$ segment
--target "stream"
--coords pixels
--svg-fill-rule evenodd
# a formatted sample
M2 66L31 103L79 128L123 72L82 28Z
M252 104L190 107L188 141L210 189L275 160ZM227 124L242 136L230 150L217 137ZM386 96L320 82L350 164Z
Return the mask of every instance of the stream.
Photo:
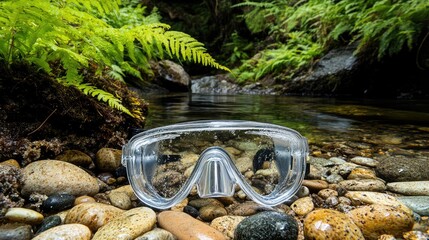
M147 120L146 129L187 121L208 119L223 120L229 119L258 121L272 123L288 127L297 130L308 139L313 151L324 152L337 151L337 155L358 155L372 157L379 155L404 155L414 157L429 157L429 101L415 100L385 100L317 98L263 95L192 95L185 94L170 94L145 97L150 105L150 110Z

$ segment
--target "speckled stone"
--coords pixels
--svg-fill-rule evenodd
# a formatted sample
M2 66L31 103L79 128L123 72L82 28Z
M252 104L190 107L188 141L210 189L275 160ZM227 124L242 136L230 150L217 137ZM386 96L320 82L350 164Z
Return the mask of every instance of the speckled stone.
M313 210L314 209L314 205L313 201L311 197L303 197L305 198L300 198L295 201L291 206L292 210L297 214L302 216L307 214Z
M348 215L352 218L355 223L361 230L363 234L367 240L376 240L380 235L387 234L393 235L397 237L401 237L403 232L409 231L413 228L414 220L412 214L406 212L400 208L396 207L383 205L379 204L370 205L357 208L349 212Z
M388 157L380 161L380 163L376 169L377 175L383 179L389 182L416 181L420 181L429 180L429 168L427 167L429 164L429 158L413 158L402 156L391 156L393 157Z
M347 178L348 180L357 179L376 179L377 177L374 171L370 169L362 168L354 168L350 173Z
M285 214L277 212L267 211L256 214L245 219L239 223L235 231L234 239L239 240L263 240L267 239L274 240L296 240L298 237L298 225L296 221L292 216Z
M124 240L133 239L151 230L155 226L156 220L156 216L155 212L151 209L146 207L141 207L137 208L134 208L123 213L117 216L117 217L110 221L98 230L93 237L92 240Z
M2 162L0 162L0 165L6 165L18 168L20 168L20 165L17 160L13 159L10 159Z
M105 224L124 212L124 210L118 208L113 206L101 203L83 203L73 207L67 214L65 219L65 223L79 223L85 225L90 228L93 232L97 231L101 227L105 225Z
M125 185L123 186L122 186L118 188L112 190L111 193L116 192L121 192L126 193L131 200L134 201L138 199L134 192L134 191L131 186L132 185Z
M318 196L319 196L324 199L328 199L326 198L333 196L337 197L338 196L338 192L336 190L330 189L323 189L318 192Z
M386 190L386 186L384 182L380 180L376 179L360 179L358 180L345 180L339 183L338 182L338 186L350 191L370 191L381 192Z
M235 230L239 223L245 219L247 217L239 216L223 216L215 219L211 222L210 226L216 229L221 232L230 239L234 239L234 234Z
M345 194L345 196L351 200L353 205L358 206L356 205L371 204L379 204L396 207L402 208L405 212L412 214L411 210L405 205L399 201L396 197L383 193L376 192L362 191L350 191Z
M96 154L96 159L95 163L97 167L100 171L113 171L117 169L121 164L121 159L122 151L117 149L109 148L101 148Z
M263 207L256 203L252 201L246 201L248 202L233 204L231 205L226 208L229 216L230 215L247 216L253 215L257 213L262 210L265 210L264 207Z
M60 240L58 239L65 240L90 240L91 238L91 232L89 228L84 225L80 224L65 224L63 225L57 226L47 230L38 235L34 238L31 240Z
M8 224L4 224L0 225L0 240L30 240L33 236L31 225L18 223L6 223Z
M92 203L97 201L93 198L94 197L83 195L85 196L80 196L75 199L74 204L75 205L81 204L84 203Z
M227 212L225 208L221 206L215 205L208 205L199 209L200 217L203 221L207 221L207 222L211 221L216 218L219 217L227 215Z
M363 165L361 166L375 167L377 166L379 162L376 160L371 158L363 157L355 157L350 160L350 161L356 164Z
M164 211L158 214L158 222L160 227L170 232L174 235L180 240L197 240L201 239L214 240L222 240L226 238L222 233L206 224L192 217L187 214L182 212L172 211Z
M392 182L387 184L387 189L390 191L398 193L405 195L424 196L429 196L429 181L413 181L409 182Z
M311 212L307 215L304 221L304 229L305 239L314 240L346 240L344 239L353 240L365 240L364 236L358 226L345 214L338 211L333 210L329 209L319 209Z
M114 206L124 210L128 210L132 208L132 204L131 200L128 195L124 192L119 192L115 191L117 192L111 192L107 195L111 204Z
M15 208L9 208L4 217L10 221L24 223L32 225L36 225L41 223L43 221L44 217L43 215L36 211L30 209L17 207Z
M425 240L429 239L429 235L428 233L424 233L420 231L410 231L403 234L404 239L409 240Z
M177 238L171 233L163 229L159 228L156 228L134 239L135 240L176 240Z
M37 193L50 196L50 195L63 193L64 194L69 194L77 196L84 195L95 195L100 190L96 179L80 168L72 164L66 162L55 160L39 160L41 161L32 162L23 169L24 182L21 193L25 196L28 196L33 193Z
M314 191L318 191L322 189L328 188L328 182L321 180L303 180L303 181L302 185L308 187L309 189Z
M200 199L196 199L189 201L188 205L192 206L198 209L202 208L203 207L209 205L211 205L216 206L214 205L220 206L224 206L219 200L212 198L198 198Z
M84 167L88 166L92 164L92 160L90 156L78 150L66 150L61 154L56 157L57 160L68 162L78 166L82 166Z

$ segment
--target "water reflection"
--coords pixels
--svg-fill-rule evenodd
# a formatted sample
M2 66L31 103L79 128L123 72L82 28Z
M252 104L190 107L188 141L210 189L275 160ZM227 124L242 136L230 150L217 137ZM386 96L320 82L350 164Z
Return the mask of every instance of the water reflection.
M341 142L355 146L385 149L394 147L404 149L416 149L429 152L429 102L391 101L346 100L321 98L311 98L276 96L238 95L202 95L174 94L176 95L153 96L147 99L151 105L147 125L147 129L185 121L208 119L233 119L248 120L272 123L289 127L298 131L309 139L310 143Z

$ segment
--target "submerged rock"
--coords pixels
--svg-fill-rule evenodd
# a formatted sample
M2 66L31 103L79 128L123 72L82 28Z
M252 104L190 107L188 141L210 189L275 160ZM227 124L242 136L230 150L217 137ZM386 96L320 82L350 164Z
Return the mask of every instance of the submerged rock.
M429 164L429 158L413 158L402 156L395 156L391 157L388 157L380 161L380 162L376 169L377 175L383 179L389 182L416 181L429 180L429 168L427 167Z
M91 238L91 232L89 228L84 225L80 224L65 224L63 225L57 226L47 230L38 235L34 238L31 240L42 240L51 239L72 240L90 240Z
M239 240L262 240L266 239L277 240L282 240L286 239L291 240L296 240L298 237L298 225L296 221L292 216L285 214L271 211L267 211L256 214L245 219L239 223L235 231L235 235L234 239Z
M18 223L10 223L8 224L4 224L0 225L0 240L29 240L31 239L33 235L31 225Z

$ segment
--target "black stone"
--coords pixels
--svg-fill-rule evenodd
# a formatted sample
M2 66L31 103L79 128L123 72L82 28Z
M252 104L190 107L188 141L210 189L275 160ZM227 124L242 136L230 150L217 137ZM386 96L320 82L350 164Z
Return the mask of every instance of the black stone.
M235 235L234 239L239 240L263 240L267 239L274 240L296 240L298 237L298 225L296 221L292 216L285 214L271 211L267 211L256 214L245 219L239 223L235 231Z
M61 224L61 219L60 217L56 215L51 215L53 216L46 217L42 222L40 226L40 227L36 233L37 234L41 233L53 227L57 226Z
M56 194L48 197L42 204L42 208L45 212L49 212L56 211L56 212L64 210L69 208L73 206L75 200L75 196L68 194Z
M126 167L121 165L121 166L116 169L114 173L114 175L116 178L123 177L127 177Z
M253 169L255 172L260 169L261 169L264 162L268 161L272 161L274 156L274 152L272 148L265 148L257 151L253 159Z
M188 214L195 218L198 217L200 213L199 212L197 209L191 206L187 205L188 206L185 206L183 211Z

